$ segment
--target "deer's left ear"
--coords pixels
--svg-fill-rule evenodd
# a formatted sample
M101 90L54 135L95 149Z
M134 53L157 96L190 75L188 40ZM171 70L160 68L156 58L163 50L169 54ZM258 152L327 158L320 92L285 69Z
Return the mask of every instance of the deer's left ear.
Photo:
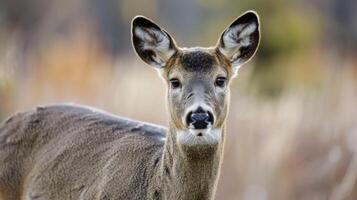
M163 68L169 59L177 52L177 48L175 42L169 34L169 33L164 30L152 21L144 16L136 16L132 22L132 42L135 50L141 59L148 64L157 68Z
M235 20L229 27L225 29L220 38L217 47L218 51L229 60L232 66L237 70L240 66L248 61L255 53L257 49L259 42L260 38L259 23L259 18L256 12L252 11L248 11L242 15Z

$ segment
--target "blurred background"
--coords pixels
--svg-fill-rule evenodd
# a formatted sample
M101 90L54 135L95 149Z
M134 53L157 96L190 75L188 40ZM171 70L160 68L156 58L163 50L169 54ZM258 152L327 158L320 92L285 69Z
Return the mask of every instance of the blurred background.
M148 1L127 0L0 0L0 120L18 110L29 109L36 105L69 102L91 105L123 116L165 125L168 117L165 106L165 86L155 71L139 60L132 49L130 41L130 20L138 14L150 17L172 34L180 46L214 46L220 34L231 21L248 9L256 10L260 14L262 39L257 55L249 64L242 67L238 76L232 85L231 106L227 124L228 132L224 162L216 198L221 200L328 200L357 199L357 1L353 0L187 0L154 0Z

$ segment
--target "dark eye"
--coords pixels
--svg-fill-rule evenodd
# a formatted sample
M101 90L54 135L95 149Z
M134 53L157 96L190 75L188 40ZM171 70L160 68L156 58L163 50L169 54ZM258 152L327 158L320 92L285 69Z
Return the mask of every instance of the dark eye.
M170 84L172 89L175 89L181 87L181 84L179 80L174 78L175 79L170 79Z
M226 83L226 78L224 77L218 77L217 79L216 77L215 84L216 86L220 87L224 87Z

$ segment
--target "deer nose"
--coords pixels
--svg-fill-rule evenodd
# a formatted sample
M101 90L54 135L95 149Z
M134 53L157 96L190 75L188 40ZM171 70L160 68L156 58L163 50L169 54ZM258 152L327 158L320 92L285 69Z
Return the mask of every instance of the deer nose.
M191 127L193 127L195 129L205 129L207 128L209 124L213 124L213 116L211 112L205 111L201 108L198 108L196 111L188 113L186 121L188 126Z

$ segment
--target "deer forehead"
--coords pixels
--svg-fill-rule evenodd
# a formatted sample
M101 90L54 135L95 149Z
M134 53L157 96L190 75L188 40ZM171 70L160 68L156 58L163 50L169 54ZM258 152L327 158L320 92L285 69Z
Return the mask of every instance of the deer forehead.
M206 72L212 70L214 64L216 64L215 56L207 52L199 50L195 51L185 52L180 56L180 60L179 62L186 71L193 72Z
M189 77L196 76L201 76L201 77L214 75L219 74L223 76L227 75L227 69L224 64L219 62L218 56L214 50L207 48L208 49L200 48L192 48L188 49L183 49L175 59L175 60L171 66L168 70L168 78L180 77L184 79Z

